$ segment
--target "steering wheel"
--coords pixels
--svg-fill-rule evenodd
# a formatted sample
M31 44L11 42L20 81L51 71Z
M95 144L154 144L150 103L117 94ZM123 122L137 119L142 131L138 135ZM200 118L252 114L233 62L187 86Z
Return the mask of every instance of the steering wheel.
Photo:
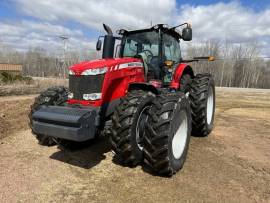
M151 58L153 58L154 55L153 54L151 51L146 49L146 50L141 51L144 52L147 57L148 62L150 62Z

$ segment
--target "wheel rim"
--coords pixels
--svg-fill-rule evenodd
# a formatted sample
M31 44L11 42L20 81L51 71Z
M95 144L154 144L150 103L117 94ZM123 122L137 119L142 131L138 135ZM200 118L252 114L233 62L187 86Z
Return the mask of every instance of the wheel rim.
M186 144L186 142L188 134L188 124L186 112L181 114L183 117L183 119L173 138L172 143L172 149L173 155L175 159L179 159L182 155L184 151Z
M213 89L211 86L208 93L207 104L207 124L210 125L212 121L213 113L214 104Z
M142 111L140 113L137 121L136 128L136 142L138 146L138 147L141 151L143 148L143 144L142 146L143 140L145 126L145 122L146 123L148 118L147 111L150 107L151 106L147 106L145 107L144 107Z

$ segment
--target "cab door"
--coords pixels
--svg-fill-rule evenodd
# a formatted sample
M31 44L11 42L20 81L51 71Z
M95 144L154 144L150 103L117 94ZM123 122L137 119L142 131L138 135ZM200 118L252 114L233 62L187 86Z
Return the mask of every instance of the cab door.
M164 76L163 80L165 84L169 84L172 81L173 73L175 69L180 62L181 58L181 54L179 40L167 34L164 34L163 37L163 56L164 60L165 60L163 69L164 73Z

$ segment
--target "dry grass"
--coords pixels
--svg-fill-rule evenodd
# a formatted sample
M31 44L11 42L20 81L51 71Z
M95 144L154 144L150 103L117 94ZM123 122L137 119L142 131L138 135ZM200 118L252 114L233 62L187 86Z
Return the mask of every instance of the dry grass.
M19 82L19 81L12 84L6 84L8 85L0 84L0 96L18 95L37 94L43 91L52 86L68 86L68 81L67 79L49 78L41 78L35 77L34 79L33 77L33 82L30 84L26 84L28 83L23 81Z

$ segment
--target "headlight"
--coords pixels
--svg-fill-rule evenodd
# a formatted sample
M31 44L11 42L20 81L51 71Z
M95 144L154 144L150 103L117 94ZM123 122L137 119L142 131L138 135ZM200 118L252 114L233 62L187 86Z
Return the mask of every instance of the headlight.
M69 70L69 75L75 75L75 73L71 70Z
M103 74L107 72L107 67L103 67L105 68L90 69L86 70L81 73L81 75L94 75Z
M93 93L89 94L83 94L83 99L86 100L96 100L101 99L102 95L102 93Z

